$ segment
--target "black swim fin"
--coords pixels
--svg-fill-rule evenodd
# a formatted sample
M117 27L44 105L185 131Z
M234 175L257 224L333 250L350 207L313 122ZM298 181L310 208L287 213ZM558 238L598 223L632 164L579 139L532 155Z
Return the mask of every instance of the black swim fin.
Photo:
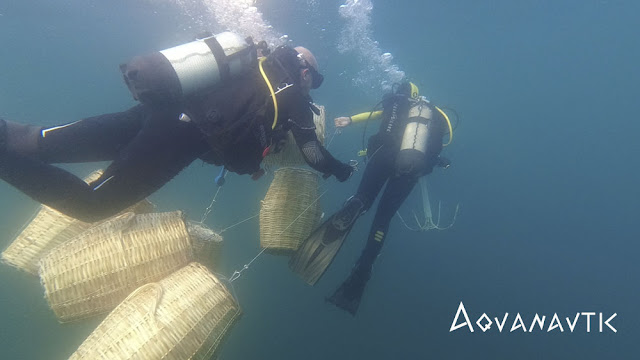
M362 271L354 270L350 275L333 294L333 295L326 299L329 302L355 316L357 311L367 282L371 275L371 271Z
M327 220L308 237L301 245L297 251L290 260L289 265L290 269L301 277L308 284L313 285L319 280L331 263L355 223L355 220L363 213L363 203L357 198L353 197L348 200L343 208Z

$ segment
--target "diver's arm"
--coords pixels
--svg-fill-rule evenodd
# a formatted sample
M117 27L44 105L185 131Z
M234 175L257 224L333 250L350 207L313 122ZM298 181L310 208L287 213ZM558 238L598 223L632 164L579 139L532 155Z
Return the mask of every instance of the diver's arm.
M293 95L286 98L288 111L289 127L299 148L307 164L316 170L326 175L333 175L341 182L345 181L351 176L353 169L349 164L342 163L333 157L324 147L319 141L315 132L316 127L313 118L313 113L311 109L311 99L307 96L300 96L299 93L289 93Z
M296 142L307 164L316 170L324 174L333 175L341 182L347 180L354 169L348 164L343 163L333 157L318 140L314 128L302 128L294 125L291 130L294 136Z
M369 120L375 120L381 118L382 114L382 110L377 111L369 112L362 113L347 117L339 117L334 119L335 126L339 128L345 127L355 122L363 122Z
M352 122L361 122L369 120L376 120L381 118L383 111L379 110L377 111L360 113L352 116L350 116Z

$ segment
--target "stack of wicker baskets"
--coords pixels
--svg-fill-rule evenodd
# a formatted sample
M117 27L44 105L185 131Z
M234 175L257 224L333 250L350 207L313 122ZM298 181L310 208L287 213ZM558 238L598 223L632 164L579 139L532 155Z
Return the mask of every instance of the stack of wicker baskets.
M157 213L137 215L130 213L123 214L90 229L73 239L55 248L42 258L39 270L40 278L45 290L45 296L55 314L62 323L85 318L110 311L133 291L140 286L152 282L158 281L194 260L194 246L208 254L212 253L212 247L219 245L206 238L189 236L187 224L180 211L165 213Z
M63 214L45 205L41 205L34 218L27 224L23 230L2 254L2 259L5 263L35 275L38 271L38 263L43 256L57 246L72 239L96 224L83 222ZM153 211L154 207L150 202L144 200L127 210L138 213L145 213ZM103 171L97 170L84 179L89 183L99 178Z
M47 300L60 322L79 320L113 310L70 358L75 359L209 359L241 312L238 304L226 288L205 265L212 267L212 261L220 252L222 237L201 224L187 221L180 211L164 213L136 214L130 212L122 214L90 228L74 238L56 247L45 255L39 262L39 273Z
M197 263L191 263L164 279L156 283L150 283L137 289L106 317L93 333L84 341L70 359L103 359L107 360L130 359L209 359L214 353L231 326L235 323L241 312L239 306L233 297L221 282L203 266Z

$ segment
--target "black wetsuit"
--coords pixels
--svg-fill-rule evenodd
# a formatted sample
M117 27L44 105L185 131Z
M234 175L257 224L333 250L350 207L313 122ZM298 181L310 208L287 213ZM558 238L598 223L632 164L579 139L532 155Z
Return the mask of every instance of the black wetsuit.
M433 116L429 123L426 156L421 159L420 163L414 163L409 167L400 164L398 156L407 122L409 103L408 96L396 95L388 95L383 102L384 107L382 123L379 132L370 138L367 151L369 159L357 192L342 209L348 209L351 202L361 205L361 213L369 209L375 200L382 187L386 184L382 197L378 205L365 247L347 280L327 300L355 315L366 284L370 277L373 265L383 246L391 220L409 194L420 177L430 173L436 165L442 164L439 154L442 149L442 138L445 132L445 120L431 105Z
M36 200L80 220L91 222L113 215L152 194L196 159L227 166L229 170L243 174L257 172L264 150L277 138L291 129L300 148L314 144L317 154L305 157L311 167L321 172L335 175L344 181L350 173L350 167L336 160L318 143L308 97L300 93L294 80L298 68L291 68L290 64L295 64L294 50L284 47L276 50L265 64L265 68L274 87L289 83L289 87L277 95L280 107L277 129L271 129L274 111L270 96L265 83L256 69L224 89L192 98L180 104L141 104L123 112L102 115L55 127L38 129L36 150L26 153L2 148L11 134L0 119L0 173L1 178ZM49 164L87 162L113 161L100 178L88 185L73 174ZM189 122L178 120L184 112L193 120Z
M368 162L355 197L361 200L365 210L370 208L382 188L386 184L385 189L378 205L368 238L367 244L359 260L358 264L363 270L370 269L382 246L388 230L390 222L421 176L431 173L433 169L440 161L439 154L442 149L442 138L445 132L445 119L433 108L434 117L431 121L427 144L427 153L426 162L417 165L412 172L400 174L398 170L397 161L403 134L407 123L408 98L397 95L389 96L383 101L384 109L382 122L378 133L369 139L367 151L369 155Z

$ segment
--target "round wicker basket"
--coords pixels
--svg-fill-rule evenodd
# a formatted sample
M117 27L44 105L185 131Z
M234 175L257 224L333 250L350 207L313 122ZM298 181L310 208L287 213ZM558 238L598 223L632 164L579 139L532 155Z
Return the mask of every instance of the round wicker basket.
M136 290L111 312L80 346L70 359L102 359L106 360L135 359L163 359L167 360L190 359L210 359L215 353L229 329L237 320L241 312L239 305L223 284L209 271L198 263L191 263L158 282L144 285Z

